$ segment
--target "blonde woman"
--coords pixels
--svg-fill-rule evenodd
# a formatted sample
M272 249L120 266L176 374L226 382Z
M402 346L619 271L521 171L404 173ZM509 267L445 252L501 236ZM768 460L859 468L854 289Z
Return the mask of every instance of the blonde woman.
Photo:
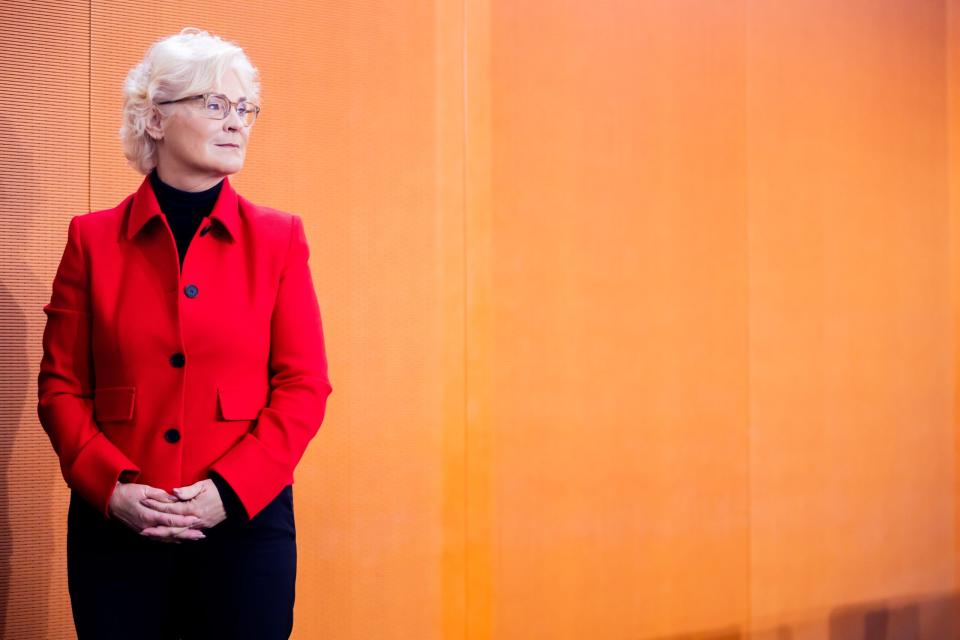
M319 305L308 264L309 250L301 217L252 203L234 191L227 176L241 171L253 127L261 110L258 73L240 47L201 30L189 28L155 43L125 79L121 142L130 166L145 176L138 189L112 208L72 217L48 305L39 380L38 415L57 455L71 495L68 517L68 583L78 638L288 638L292 630L296 567L296 542L292 493L293 471L323 421L330 386Z

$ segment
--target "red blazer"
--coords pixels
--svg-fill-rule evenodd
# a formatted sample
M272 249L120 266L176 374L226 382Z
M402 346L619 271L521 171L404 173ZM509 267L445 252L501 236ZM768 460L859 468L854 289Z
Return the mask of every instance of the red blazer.
M216 204L191 241L181 270L175 239L146 176L138 190L113 208L75 216L69 222L66 245L53 283L50 303L43 307L46 317L38 389L38 415L58 457L66 483L109 518L108 503L120 477L169 490L207 478L213 469L233 488L251 518L293 481L293 471L324 419L327 397L331 393L319 305L308 264L309 250L301 217L254 204L237 194L226 177Z

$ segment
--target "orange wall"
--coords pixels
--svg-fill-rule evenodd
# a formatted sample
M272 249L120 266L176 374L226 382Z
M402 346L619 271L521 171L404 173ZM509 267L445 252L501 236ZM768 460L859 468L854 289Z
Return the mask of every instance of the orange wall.
M324 425L296 472L299 567L295 638L755 639L954 637L959 543L956 432L960 262L958 119L960 0L534 2L529 0L395 2L254 3L231 9L194 2L5 2L0 5L0 268L4 286L0 407L0 620L10 638L72 638L65 574L66 489L34 409L43 313L70 216L118 203L142 179L123 162L117 139L122 78L152 41L187 25L204 27L242 44L263 73L263 109L237 189L254 201L299 213L307 223L335 390Z

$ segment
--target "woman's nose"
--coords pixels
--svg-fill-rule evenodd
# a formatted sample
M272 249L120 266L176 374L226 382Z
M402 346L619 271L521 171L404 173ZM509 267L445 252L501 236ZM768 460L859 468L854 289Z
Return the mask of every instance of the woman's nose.
M242 119L240 117L235 108L231 108L227 116L224 120L224 126L225 130L234 131L239 130L243 125Z

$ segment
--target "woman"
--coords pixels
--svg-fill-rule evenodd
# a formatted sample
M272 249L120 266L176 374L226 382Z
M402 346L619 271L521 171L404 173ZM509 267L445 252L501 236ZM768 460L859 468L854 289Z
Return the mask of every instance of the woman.
M258 74L240 47L190 27L153 45L127 76L121 141L129 164L146 176L138 189L113 208L72 217L48 305L38 386L38 416L52 443L71 493L67 544L68 584L78 638L287 638L292 631L296 565L296 549L292 494L293 470L322 423L330 391L320 311L308 263L309 251L301 217L251 203L234 191L227 177L241 170L251 130L260 110Z

